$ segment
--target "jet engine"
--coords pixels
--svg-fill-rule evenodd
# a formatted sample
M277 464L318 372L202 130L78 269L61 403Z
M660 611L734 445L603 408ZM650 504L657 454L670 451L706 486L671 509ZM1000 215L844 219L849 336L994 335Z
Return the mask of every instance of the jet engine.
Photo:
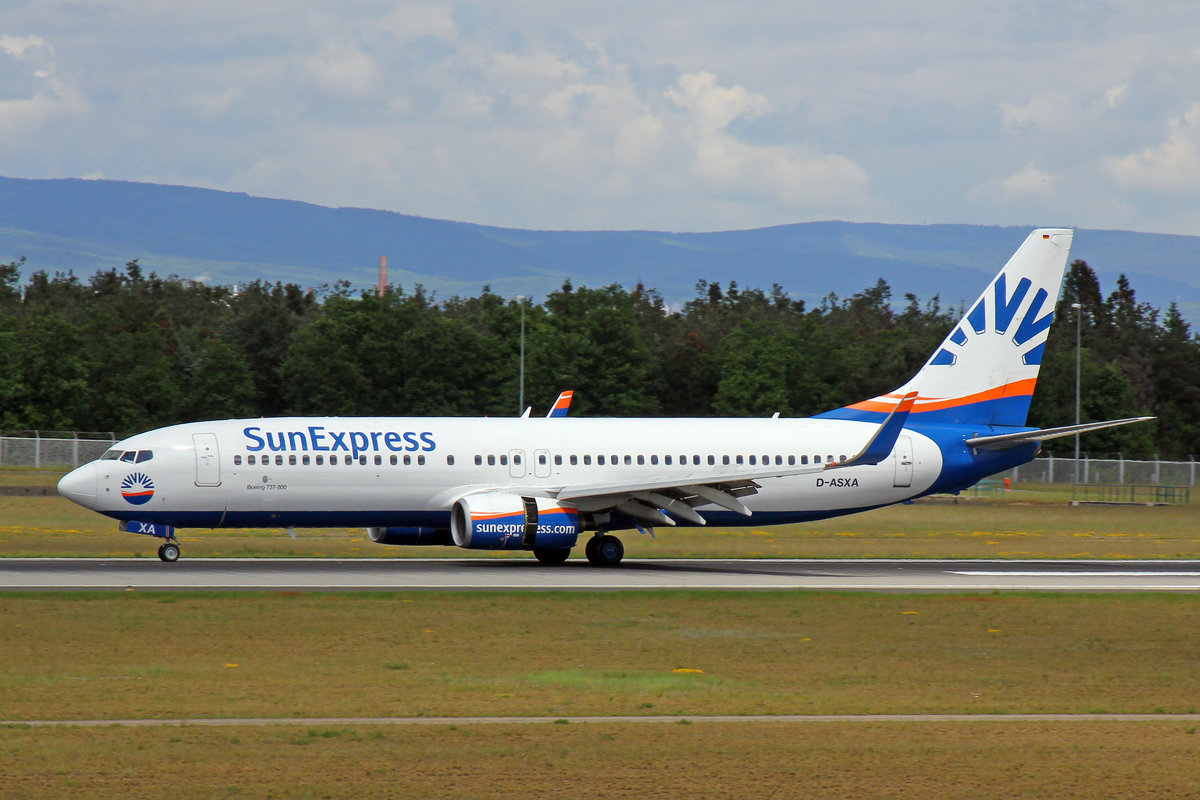
M372 542L387 545L407 546L442 545L448 546L453 544L449 529L443 528L417 527L371 527L366 530Z
M519 549L548 551L570 549L575 545L579 534L584 528L580 513L574 507L565 507L552 499L527 497L504 493L487 493L463 497L455 503L451 518L451 532L453 543L463 548L496 550Z

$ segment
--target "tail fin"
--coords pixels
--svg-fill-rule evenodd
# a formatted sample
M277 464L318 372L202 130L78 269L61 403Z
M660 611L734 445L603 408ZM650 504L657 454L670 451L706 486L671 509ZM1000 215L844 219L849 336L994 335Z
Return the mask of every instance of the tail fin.
M908 383L891 393L820 415L831 418L878 420L895 408L897 400L912 392L919 393L908 422L1014 426L1025 425L1073 237L1070 229L1035 229L923 367Z

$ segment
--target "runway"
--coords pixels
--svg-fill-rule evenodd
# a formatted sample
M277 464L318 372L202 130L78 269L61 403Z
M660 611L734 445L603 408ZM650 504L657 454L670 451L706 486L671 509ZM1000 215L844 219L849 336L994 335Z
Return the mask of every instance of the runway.
M579 559L557 566L544 566L531 559L217 559L187 558L171 564L149 559L13 559L0 559L0 590L292 590L296 591L421 590L641 590L656 589L942 591L1125 591L1200 592L1200 561L760 560L628 560L615 568L596 568Z

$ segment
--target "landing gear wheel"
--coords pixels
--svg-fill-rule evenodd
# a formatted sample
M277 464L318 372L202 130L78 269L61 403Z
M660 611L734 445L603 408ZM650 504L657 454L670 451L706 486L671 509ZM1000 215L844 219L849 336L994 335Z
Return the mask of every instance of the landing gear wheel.
M624 556L624 548L621 540L614 536L606 534L594 537L586 544L585 551L589 562L595 566L609 567L618 565Z
M557 548L553 549L543 548L534 548L533 552L538 561L543 564L552 565L557 565L566 561L570 553L570 548Z
M174 562L178 560L180 556L180 548L178 544L168 542L161 545L158 549L158 557L165 562Z

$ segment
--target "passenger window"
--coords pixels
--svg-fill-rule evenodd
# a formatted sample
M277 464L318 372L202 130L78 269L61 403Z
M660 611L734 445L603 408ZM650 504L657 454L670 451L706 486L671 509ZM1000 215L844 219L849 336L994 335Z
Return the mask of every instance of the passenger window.
M833 463L834 461L834 456L830 454L831 455L827 455L826 459L826 463Z
M278 467L283 465L283 459L282 455L276 455L275 458L275 463Z
M475 455L474 460L475 465L477 466L481 466L483 462L482 460L482 456L480 455Z
M629 455L625 455L624 458L624 464L627 465L632 465L632 457Z
M310 457L307 453L302 456L302 465L306 466L310 465Z
M351 456L350 455L346 455L343 460L345 465L351 465L353 460Z
M821 456L819 455L814 455L813 460L813 464L818 464L822 463L821 460Z
M138 451L137 456L136 463L140 463L151 460L153 457L153 452L148 450L141 450L143 451Z
M423 455L418 455L417 460L418 465L424 465L425 463L425 456Z
M455 462L455 458L452 454L446 456L446 462L448 466L453 466Z
M554 457L554 462L555 466L561 466L563 463L563 459L561 455L556 454Z
M725 455L722 457L722 461L723 465L728 465L732 462L729 455Z
M135 463L136 459L137 451L127 451L122 453L120 457L120 461L127 463Z
M508 458L506 454L501 454L499 458L501 466L508 466Z
M382 456L378 454L374 456L374 465L378 466L382 465Z
M289 455L288 460L289 465L293 466L297 464L297 459L295 455Z
M711 455L708 455L707 459L708 465L715 465L715 456Z
M809 462L808 456L807 455L803 455L802 454L800 463L803 465L807 465Z
M757 464L756 457L755 455L750 455L748 460L750 465L755 465Z
M394 466L398 464L398 460L397 456L393 454L393 455L390 456L390 462L389 460L390 465Z
M315 461L316 465L320 466L324 465L324 459L323 455L315 455Z
M796 462L796 459L794 455L789 455L788 458L788 465L790 466L794 466Z
M578 459L577 455L572 454L569 458L569 462L572 467L578 465Z
M513 455L513 465L520 465L522 462L522 457L519 453Z
M671 455L667 455L664 457L664 461L665 465L669 466L673 463Z
M778 465L782 465L783 461L782 456L776 454L775 459L775 464Z
M847 457L845 454L841 454L839 458L840 458L840 462L843 463L847 461Z
M233 461L234 465L239 466L242 464L242 455L235 455Z
M588 455L584 455L583 457L583 461L585 465L591 465L592 461L592 458L590 454Z
M659 461L659 456L653 453L650 457L650 461L651 465L658 465Z
M256 464L256 457L253 455L249 455L247 458L247 465L251 465L251 466Z
M538 461L539 465L545 465L548 463L546 454L538 454Z
M611 460L610 463L615 466L619 464L618 457L615 453L611 456Z
M411 465L411 456L406 454L403 458L403 463L406 467Z
M600 465L605 465L606 463L605 456L600 454L597 458L597 464Z
M487 457L487 462L489 466L493 466L496 464L496 460L495 455L489 454ZM407 457L406 462L407 464Z

